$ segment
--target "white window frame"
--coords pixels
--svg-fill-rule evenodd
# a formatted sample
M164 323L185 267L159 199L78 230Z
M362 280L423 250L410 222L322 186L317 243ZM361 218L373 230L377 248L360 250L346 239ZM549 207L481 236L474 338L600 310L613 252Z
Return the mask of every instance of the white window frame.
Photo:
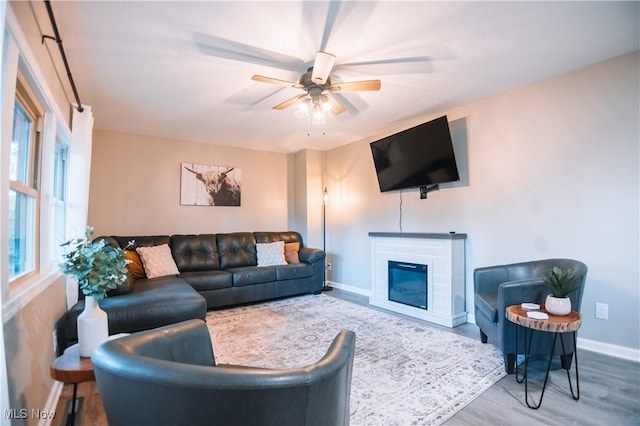
M1 315L4 324L8 321L51 285L59 281L63 276L58 268L59 259L54 258L53 239L52 198L53 160L56 138L59 133L63 139L71 141L70 148L74 144L69 124L69 116L64 114L56 102L53 93L47 84L47 79L42 72L32 52L28 41L11 9L7 7L2 54L2 84L0 112L2 116L0 163L0 284ZM43 130L41 142L42 167L40 173L40 203L38 207L39 244L38 257L39 270L32 277L9 283L8 242L8 226L7 209L9 190L9 145L13 124L13 108L15 97L15 89L18 79L18 70L22 73L28 86L43 109ZM67 217L72 213L67 204ZM69 216L65 222L69 227Z
M40 219L42 166L43 134L42 130L44 119L44 112L42 107L29 86L23 74L19 72L16 85L14 105L18 106L31 120L28 151L25 159L26 176L22 177L18 176L15 180L9 180L9 190L33 200L27 203L28 215L23 218L24 238L27 249L26 260L27 264L25 269L11 278L11 270L15 269L9 260L10 279L10 288L17 286L39 274L40 268ZM12 119L12 135L14 121Z

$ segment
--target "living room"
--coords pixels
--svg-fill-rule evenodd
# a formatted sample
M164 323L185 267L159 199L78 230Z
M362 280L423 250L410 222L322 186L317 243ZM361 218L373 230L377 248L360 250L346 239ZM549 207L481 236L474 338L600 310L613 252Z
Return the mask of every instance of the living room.
M578 348L632 360L640 361L639 226L639 58L636 39L636 50L493 95L409 117L388 128L330 149L314 146L293 152L229 146L222 137L213 137L208 143L192 140L94 128L86 220L101 235L142 235L188 233L214 233L254 230L298 230L309 247L325 247L331 268L326 275L331 286L367 297L371 290L371 265L370 232L454 232L466 234L465 301L469 322L473 322L473 269L484 266L552 257L568 257L582 261L590 267L581 310L584 320L578 336ZM9 407L17 402L30 407L46 407L53 384L47 369L54 358L51 335L55 321L67 309L67 299L76 296L68 291L53 259L41 269L52 273L46 284L24 299L11 290L7 274L2 275L2 310ZM418 190L380 193L368 143L394 132L446 114L452 128L461 180L420 199ZM242 169L242 207L196 207L180 205L180 163L227 165ZM7 28L23 32L28 53L23 58L45 80L40 82L58 99L63 89L45 53L34 53L42 41L34 28L28 5L6 4ZM608 320L595 318L595 303L608 303ZM326 207L326 235L323 231L322 197L325 186L330 197ZM66 123L72 122L67 102L59 102L58 108ZM292 126L304 141L307 129L291 116ZM340 122L327 122L326 133L337 130ZM68 237L77 237L83 226L77 226ZM97 120L104 111L93 109ZM8 150L3 142L3 159Z

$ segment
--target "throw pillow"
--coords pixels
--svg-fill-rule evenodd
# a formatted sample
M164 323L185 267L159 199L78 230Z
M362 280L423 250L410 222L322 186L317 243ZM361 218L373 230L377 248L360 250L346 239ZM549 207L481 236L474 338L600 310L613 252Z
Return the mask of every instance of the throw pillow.
M285 243L285 257L286 261L290 264L295 264L300 263L299 256L300 242L291 242L289 243Z
M124 250L125 258L130 261L127 265L127 268L130 274L132 279L142 279L146 278L144 266L137 251L131 250Z
M284 253L284 241L277 241L279 242L267 243L256 243L257 251L257 258L258 266L260 267L278 265L285 265L287 264Z
M137 247L135 251L139 254L145 269L147 278L153 278L172 275L178 275L179 273L177 266L173 260L169 246L166 244L148 247Z

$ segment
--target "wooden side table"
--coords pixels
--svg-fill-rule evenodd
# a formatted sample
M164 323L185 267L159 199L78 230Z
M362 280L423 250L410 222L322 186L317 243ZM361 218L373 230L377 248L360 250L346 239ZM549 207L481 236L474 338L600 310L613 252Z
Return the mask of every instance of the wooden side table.
M50 367L50 374L53 379L61 382L73 384L73 393L72 404L67 415L66 426L75 426L75 421L77 409L77 390L78 384L84 382L95 381L94 373L92 363L90 358L80 357L78 343L66 349L63 355L54 360Z
M549 374L555 348L555 346L559 335L564 355L566 355L564 341L562 335L565 333L572 333L573 343L574 348L573 352L576 380L576 394L574 394L570 372L570 364L566 368L570 391L573 399L577 401L580 396L579 387L578 364L576 341L576 333L581 324L582 319L580 314L574 311L565 316L555 316L550 314L542 307L540 311L548 314L548 319L539 319L529 318L526 311L519 305L513 305L506 308L506 318L510 321L516 324L515 330L516 346L518 348L518 328L523 326L524 330L525 346L526 350L525 359L525 370L522 378L518 380L518 366L516 362L516 380L520 383L525 382L525 401L528 407L534 409L538 409L541 405ZM550 352L547 368L540 398L537 404L530 405L528 395L528 362L530 355L532 337L535 330L554 333L553 341Z

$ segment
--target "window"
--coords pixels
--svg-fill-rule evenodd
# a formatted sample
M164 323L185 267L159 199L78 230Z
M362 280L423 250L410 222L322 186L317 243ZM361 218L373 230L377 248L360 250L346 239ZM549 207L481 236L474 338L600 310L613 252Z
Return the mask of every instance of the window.
M14 106L14 113L12 137L10 145L8 221L9 221L8 231L9 277L11 281L37 271L38 263L38 225L40 157L41 153L40 140L41 135L39 130L42 114L34 102L22 78L19 78Z
M61 140L59 136L56 139L54 159L53 182L53 200L52 204L53 210L53 255L55 259L59 258L65 252L59 245L66 241L66 237L67 179L68 149L66 142Z

